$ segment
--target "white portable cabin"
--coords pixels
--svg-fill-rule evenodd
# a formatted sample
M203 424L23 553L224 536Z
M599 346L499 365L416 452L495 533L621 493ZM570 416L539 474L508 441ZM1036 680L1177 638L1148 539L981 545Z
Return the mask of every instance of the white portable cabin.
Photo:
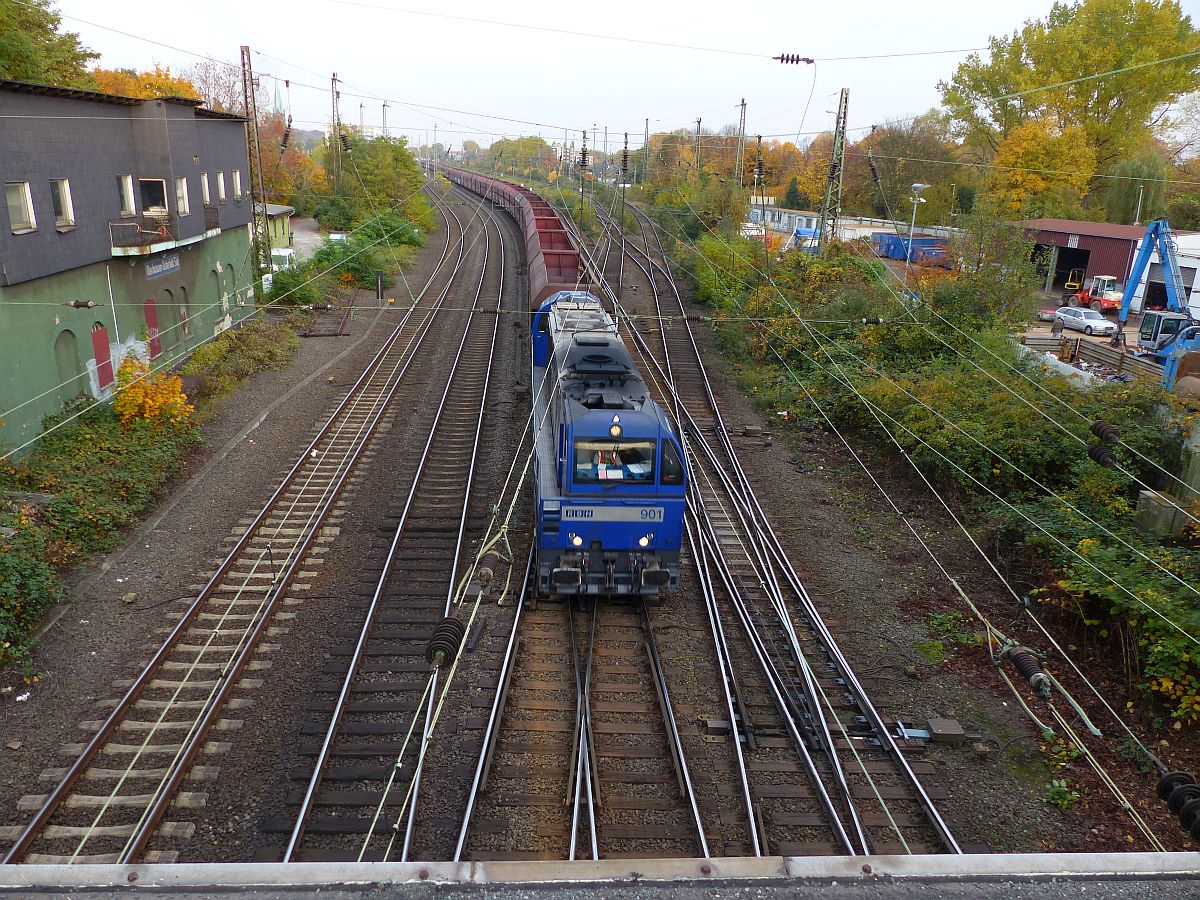
M1174 236L1177 245L1176 256L1187 301L1188 310L1193 318L1200 318L1200 249L1200 232L1186 233L1181 234L1176 232ZM1151 297L1153 305L1166 305L1166 297L1163 270L1157 251L1152 254L1150 264L1145 275L1137 286L1131 304L1131 312L1142 312L1148 285L1152 286Z

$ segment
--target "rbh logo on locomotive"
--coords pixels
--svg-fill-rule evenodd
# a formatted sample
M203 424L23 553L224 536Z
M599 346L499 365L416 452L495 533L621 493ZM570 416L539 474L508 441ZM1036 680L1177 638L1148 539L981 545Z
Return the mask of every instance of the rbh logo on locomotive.
M579 520L621 522L664 522L664 507L618 507L596 506L563 506L561 516L563 521Z

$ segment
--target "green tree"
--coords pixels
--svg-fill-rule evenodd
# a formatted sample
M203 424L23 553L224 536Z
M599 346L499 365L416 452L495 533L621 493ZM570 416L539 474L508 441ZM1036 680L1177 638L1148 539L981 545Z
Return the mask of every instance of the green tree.
M1119 162L1109 168L1106 189L1106 204L1107 220L1112 223L1131 224L1148 221L1161 215L1165 207L1164 197L1167 167L1161 156L1153 151L1146 151L1136 156Z
M942 222L951 205L950 183L957 176L954 169L945 164L953 161L952 148L946 137L944 119L934 110L906 122L890 122L878 127L849 149L844 180L843 206L861 214L906 219L911 210L911 184L918 182L932 184L933 188L925 192L918 214L918 223ZM879 176L879 185L875 185L869 164L868 153Z
M357 225L393 207L411 221L427 228L432 226L432 213L421 192L424 177L404 137L376 137L368 140L355 129L346 129L345 134L351 151L342 153L342 174L340 184L335 177L334 166L333 137L328 138L317 159L325 166L330 183L335 185L333 196L316 204L316 217L326 226L340 230L348 229L347 221Z
M1055 3L1045 20L1030 21L1009 37L991 37L988 60L974 53L961 63L949 82L938 83L956 133L975 145L997 149L1012 130L1030 121L1048 119L1061 131L1079 127L1101 171L1148 142L1158 110L1200 87L1200 34L1175 0L1084 0L1078 4Z
M1049 119L1038 119L1013 128L1000 145L988 190L991 196L1008 215L1072 217L1081 213L1080 201L1086 191L1095 169L1095 154L1084 138L1083 129L1076 126L1061 132Z
M60 31L61 17L50 5L49 0L0 0L0 78L60 86L91 88L93 83L87 69L88 64L100 55L81 45L78 34Z
M1034 244L1020 226L1006 221L1008 212L992 203L976 202L973 212L959 217L956 224L963 230L954 238L948 253L959 267L959 277L933 301L949 318L1016 322L1029 313L1038 279L1033 258Z
M791 209L807 209L811 202L807 194L802 194L799 189L797 177L793 177L790 181L783 197L779 204L781 207Z
M508 174L525 177L540 171L543 175L555 166L557 157L554 151L542 138L532 136L515 139L502 139L494 142L484 154L483 159L486 168L500 174Z
M1167 214L1170 222L1174 228L1188 230L1200 230L1200 193L1192 193L1178 196L1167 204Z

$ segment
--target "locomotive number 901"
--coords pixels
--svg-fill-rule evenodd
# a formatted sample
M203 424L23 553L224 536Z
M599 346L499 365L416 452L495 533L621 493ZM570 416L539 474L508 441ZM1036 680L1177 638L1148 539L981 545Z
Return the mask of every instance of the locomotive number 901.
M563 506L561 515L562 521L623 522L664 522L664 507L580 506Z

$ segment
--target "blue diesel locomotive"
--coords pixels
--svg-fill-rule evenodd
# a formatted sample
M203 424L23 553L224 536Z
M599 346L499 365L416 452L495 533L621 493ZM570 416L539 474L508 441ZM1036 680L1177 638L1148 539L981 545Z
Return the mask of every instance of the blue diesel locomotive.
M686 489L686 474L680 442L664 411L648 394L648 390L612 320L596 297L586 291L561 291L548 297L534 313L531 326L533 411L539 588L544 595L655 595L662 587L677 587Z

